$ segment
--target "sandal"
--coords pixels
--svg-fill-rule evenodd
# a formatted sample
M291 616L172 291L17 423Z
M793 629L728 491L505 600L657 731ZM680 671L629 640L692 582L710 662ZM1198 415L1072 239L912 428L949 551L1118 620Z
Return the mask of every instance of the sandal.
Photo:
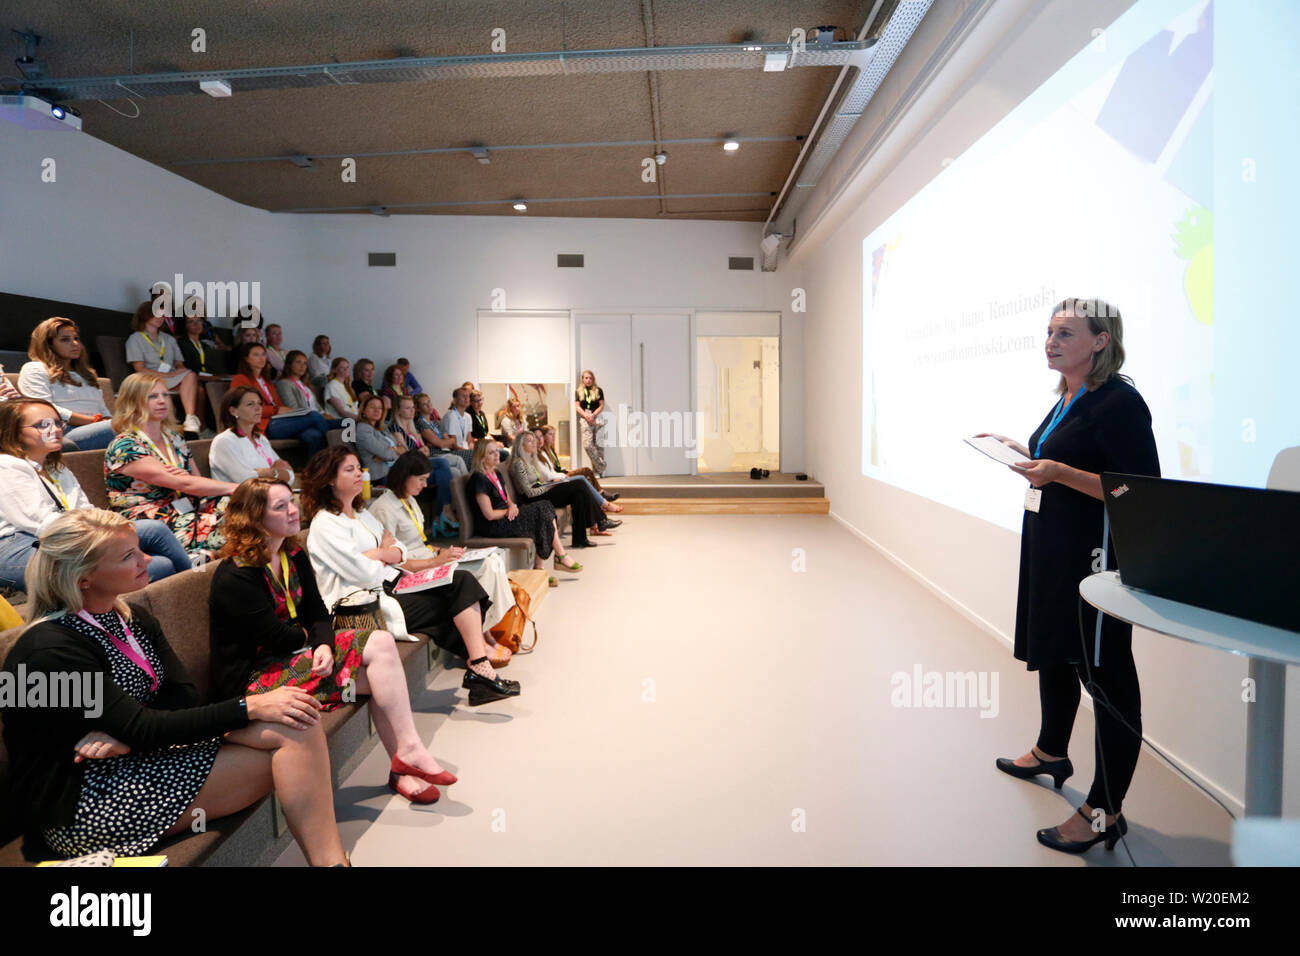
M571 572L579 572L584 568L580 563L574 562L568 565L561 564L557 556L554 560L554 566L556 570L561 570Z
M558 580L552 575L548 577L548 588L554 588L558 587Z
M589 535L602 536L612 536L612 531L604 530L598 527L587 530Z

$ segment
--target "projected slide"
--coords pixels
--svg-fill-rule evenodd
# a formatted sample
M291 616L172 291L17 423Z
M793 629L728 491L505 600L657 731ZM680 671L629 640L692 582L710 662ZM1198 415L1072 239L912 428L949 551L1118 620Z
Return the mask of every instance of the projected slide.
M1263 486L1273 462L1286 447L1300 444L1300 402L1282 391L1300 345L1300 324L1281 300L1281 278L1300 244L1288 233L1297 204L1292 158L1300 144L1283 89L1296 89L1296 56L1271 34L1300 27L1300 4L1276 3L1278 20L1209 0L1141 0L864 241L864 473L1005 527L1020 530L1024 481L965 446L962 438L987 430L1026 440L1054 403L1057 375L1046 368L1044 338L1052 304L1068 296L1104 298L1123 312L1127 372L1151 408L1165 476ZM1259 118L1254 128L1236 110Z

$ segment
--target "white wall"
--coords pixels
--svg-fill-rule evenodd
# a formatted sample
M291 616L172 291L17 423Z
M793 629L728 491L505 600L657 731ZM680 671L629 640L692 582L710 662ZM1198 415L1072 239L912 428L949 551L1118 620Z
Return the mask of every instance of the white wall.
M805 407L818 408L829 389L850 399L836 403L840 414L809 419L805 437L809 471L826 485L834 515L900 562L1008 646L1008 677L1033 680L1010 655L1010 636L1014 631L1019 535L861 475L862 301L862 239L941 170L944 157L956 157L1092 38L1091 31L1112 21L1130 2L1121 0L1086 5L1000 0L910 107L909 114L861 165L820 186L807 207L806 220L817 227L793 252L809 294L805 334ZM1191 646L1138 629L1133 647L1142 683L1144 734L1238 810L1244 797L1245 704L1240 699L1245 660ZM939 3L922 24L879 102L873 101L845 149L861 149L956 21L962 5ZM1300 816L1300 670L1290 667L1284 814ZM1025 751L1033 739L1014 738L1004 744L1007 755ZM1075 738L1076 752L1088 743Z
M199 281L260 281L263 312L286 327L286 344L306 349L315 333L330 334L335 355L371 357L381 368L402 353L410 358L424 386L438 395L467 379L477 379L476 310L493 307L492 289L505 289L506 308L626 311L657 308L784 311L782 440L784 468L802 469L802 317L789 315L791 287L798 285L796 268L773 273L727 271L728 255L758 255L759 223L466 216L275 215L240 205L82 133L32 133L0 122L0 210L0 291L129 311L143 299L149 283L180 273ZM586 254L585 269L558 269L554 257L559 252ZM368 268L366 252L397 252L396 268ZM41 183L42 159L55 158L57 182Z

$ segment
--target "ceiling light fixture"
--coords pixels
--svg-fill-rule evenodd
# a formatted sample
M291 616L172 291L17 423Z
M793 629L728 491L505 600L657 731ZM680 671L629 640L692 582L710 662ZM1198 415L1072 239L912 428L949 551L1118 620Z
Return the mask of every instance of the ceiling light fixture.
M384 217L388 217L390 214L385 206L379 205L371 205L369 208L370 213L376 216Z
M517 211L522 212L527 211L527 205L524 201L518 200L513 203L513 209Z
M316 168L313 160L309 156L303 155L293 155L289 157L290 162L301 169L311 170Z
M471 148L471 153L476 160L481 164L486 165L490 165L490 155L488 149L481 145L476 145Z
M232 96L233 91L229 82L219 79L214 80L204 80L199 83L200 90L215 98L223 98Z
M668 156L667 151L660 151L655 154L654 157L656 163L661 166L665 164Z
M740 146L739 142L736 139L728 137L723 146L724 151L729 152L734 152L738 150Z

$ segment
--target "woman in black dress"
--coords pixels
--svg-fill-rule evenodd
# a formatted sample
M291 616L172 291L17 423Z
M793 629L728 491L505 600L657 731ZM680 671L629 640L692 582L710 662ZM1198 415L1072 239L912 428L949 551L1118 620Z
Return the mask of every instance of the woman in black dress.
M1038 831L1038 841L1054 849L1077 854L1104 840L1108 850L1128 831L1120 810L1135 769L1141 743L1140 690L1131 648L1131 625L1103 616L1099 648L1096 641L1096 611L1079 598L1079 581L1104 568L1112 549L1103 536L1102 471L1159 476L1159 464L1149 408L1127 378L1118 374L1124 360L1121 317L1117 309L1099 300L1066 299L1053 309L1046 341L1047 366L1061 373L1059 402L1031 437L1028 448L1002 436L995 436L1027 458L1011 468L1029 480L1024 514L1014 655L1038 672L1042 713L1040 732L1035 748L1017 759L999 758L997 768L1022 779L1051 774L1058 790L1074 770L1066 754L1083 682L1096 700L1096 774L1084 805L1063 824Z
M56 674L79 674L96 689L79 701L52 700L42 707L5 707L4 737L11 761L15 802L27 820L24 854L30 859L76 856L106 850L129 856L148 853L161 839L187 832L200 814L211 820L240 811L275 788L294 836L312 865L347 865L335 821L328 753L316 700L299 688L283 687L266 694L201 704L197 691L151 615L121 599L148 584L147 564L129 520L112 512L88 509L65 513L46 528L28 570L31 621L3 663L8 675L43 673L53 688Z
M476 522L476 531L484 537L530 537L535 545L534 569L542 569L546 558L554 552L555 569L573 572L582 571L582 566L566 556L557 528L554 507L549 501L528 502L522 508L510 501L503 482L497 471L500 460L498 452L499 444L493 440L482 440L475 447L472 468L466 488L467 495L478 507L480 520Z

